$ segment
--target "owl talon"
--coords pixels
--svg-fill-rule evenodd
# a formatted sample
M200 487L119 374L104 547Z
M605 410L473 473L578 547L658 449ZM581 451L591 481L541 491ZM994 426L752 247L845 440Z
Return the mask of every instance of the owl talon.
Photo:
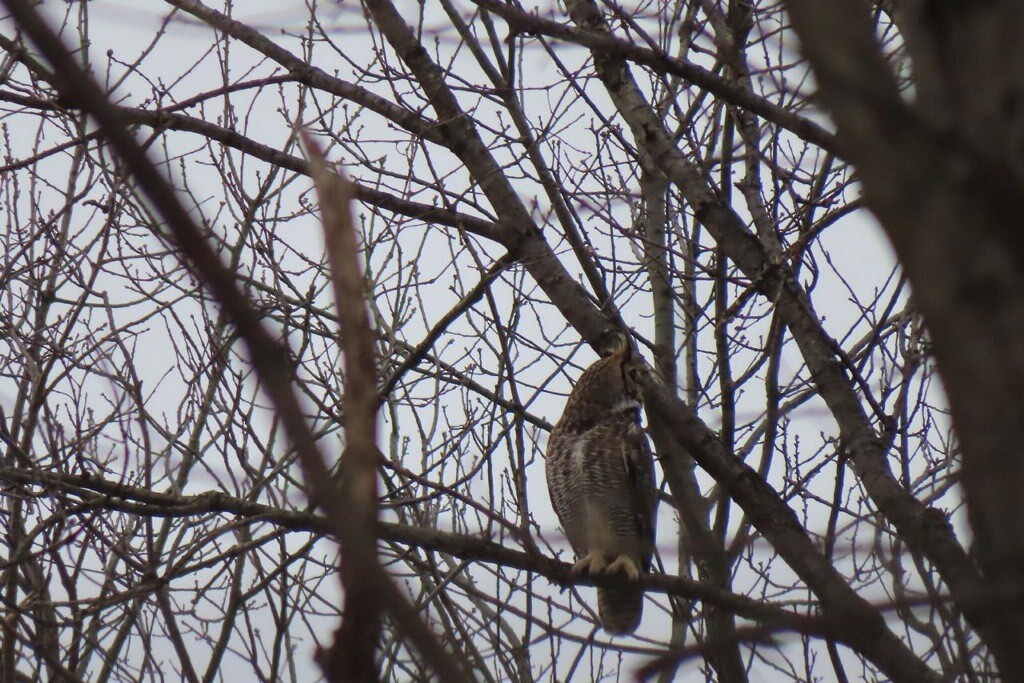
M589 553L577 562L576 562L571 571L571 574L578 577L586 574L595 575L599 575L605 572L608 565L606 560L602 555L594 553Z
M624 573L630 581L635 581L639 579L640 573L633 559L627 555L620 555L609 565L604 569L606 574Z

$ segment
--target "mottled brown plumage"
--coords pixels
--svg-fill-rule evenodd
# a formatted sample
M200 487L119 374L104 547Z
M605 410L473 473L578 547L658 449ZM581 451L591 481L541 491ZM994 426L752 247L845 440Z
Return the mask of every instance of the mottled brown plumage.
M641 571L649 571L654 547L654 524L656 501L652 454L640 424L640 393L628 374L630 351L625 341L618 350L590 366L582 375L570 395L561 418L552 431L547 448L546 471L551 501L577 557L573 573L614 574L622 578L623 587L598 588L598 609L604 629L613 634L629 634L637 628L642 613L643 591L630 583L637 579Z

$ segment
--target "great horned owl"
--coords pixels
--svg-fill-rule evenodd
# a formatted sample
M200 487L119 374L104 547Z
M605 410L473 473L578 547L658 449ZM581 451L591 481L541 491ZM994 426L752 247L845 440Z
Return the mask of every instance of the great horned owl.
M630 634L637 628L642 614L643 591L630 583L650 568L653 553L656 498L652 453L640 425L640 392L628 373L631 349L624 339L619 348L587 369L572 390L561 418L552 430L547 447L546 474L551 501L577 557L573 574L618 574L622 576L623 587L598 588L598 610L604 629L611 634Z

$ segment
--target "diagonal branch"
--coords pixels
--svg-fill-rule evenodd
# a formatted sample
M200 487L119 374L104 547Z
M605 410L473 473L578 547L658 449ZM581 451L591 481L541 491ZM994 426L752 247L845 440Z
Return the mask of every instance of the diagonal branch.
M612 55L594 50L595 67L619 111L630 126L639 146L683 192L699 221L706 226L730 258L774 301L791 329L815 381L837 421L857 471L875 503L906 537L912 548L933 559L946 580L970 581L972 571L969 561L949 527L934 524L936 514L911 495L894 478L886 460L884 445L874 432L855 393L835 359L836 343L823 331L806 296L786 267L772 260L717 191L708 184L700 169L681 154L672 136L641 93L624 61ZM805 533L793 519L787 506L774 495L770 497L777 522L785 519L788 539L797 543L789 554L773 540L773 545L822 599L826 609L852 610L877 625L865 603L818 552L812 563L797 546L812 547ZM865 639L866 653L881 666L893 666L904 671L922 673L923 664L882 624L874 639ZM697 461L726 487L770 541L773 537L762 525L771 526L771 516L756 519L761 512L743 502L752 492L733 485L756 474L731 467L717 476L696 452ZM603 18L593 2L578 0L569 4L570 14L582 28L593 31L608 31ZM654 403L655 413L666 410L668 405L683 406L674 395L649 383L652 392L660 396ZM759 477L755 488L771 489ZM899 648L900 656L893 659L891 646ZM676 417L675 428L683 423ZM692 434L684 445L693 443Z
M379 511L377 487L377 413L378 403L374 338L366 303L366 283L360 268L358 241L350 206L354 193L350 183L328 167L322 151L312 135L302 130L303 143L310 157L309 165L321 209L327 253L339 322L341 346L344 354L344 392L342 404L346 443L339 465L339 493L348 503L352 517L346 521L351 530L343 550L341 577L345 591L343 621L323 665L330 679L349 681L373 681L377 679L375 652L381 634L380 607L373 594L373 580L365 572L378 570L374 532Z
M311 175L307 161L230 129L199 118L166 110L151 110L123 106L115 107L126 124L144 125L156 131L170 130L194 133L276 166L305 175ZM496 226L488 220L434 205L408 200L359 183L353 183L356 199L370 206L433 224L459 228L488 239L499 241L500 234ZM58 110L58 105L50 101L0 89L0 101L7 101L43 111ZM44 157L63 151L65 147L61 145L36 156L11 162L0 168L0 172L9 172L33 163ZM98 133L86 135L84 140L76 140L67 146L74 146L98 137Z
M313 502L325 512L333 534L346 546L353 536L351 503L337 495L337 489L308 425L293 386L293 374L286 349L265 328L258 314L238 288L233 275L218 258L168 183L128 131L124 121L89 74L85 73L49 26L42 19L31 3L21 0L3 0L15 22L35 43L54 69L56 85L63 97L89 113L155 210L175 240L182 260L207 287L233 322L246 345L254 367L274 405L287 435L297 452ZM441 648L413 608L380 568L371 565L362 570L370 580L381 603L392 615L400 632L414 644L439 674L447 680L464 680L466 676L461 667Z
M1024 255L1019 237L1024 214L1024 184L1021 179L1018 140L1021 123L1019 108L1007 104L1018 99L1024 26L1017 3L908 3L907 44L914 58L916 106L905 103L880 47L866 7L855 0L812 1L786 0L804 55L815 71L821 101L830 112L860 177L868 206L876 213L900 258L929 331L962 448L963 487L975 539L973 549L984 578L948 544L919 548L919 535L905 534L909 544L935 562L960 608L991 650L1003 675L1019 681L1024 667L1024 616L1019 608L1024 589L1024 517L1019 501L1024 485L1022 384L1024 380ZM933 519L934 540L943 540L945 520Z
M676 76L703 89L729 103L754 113L763 119L793 133L799 137L841 157L843 151L835 136L811 120L800 116L753 93L748 89L699 66L648 47L643 47L601 31L571 26L541 17L497 0L472 0L476 5L503 18L513 30L528 34L543 35L586 47L593 51L645 66L655 72Z
M347 82L307 63L251 27L203 4L197 0L165 0L169 4L187 12L208 24L213 28L239 40L284 67L295 80L316 89L359 104L402 127L422 139L443 145L434 123L369 91Z

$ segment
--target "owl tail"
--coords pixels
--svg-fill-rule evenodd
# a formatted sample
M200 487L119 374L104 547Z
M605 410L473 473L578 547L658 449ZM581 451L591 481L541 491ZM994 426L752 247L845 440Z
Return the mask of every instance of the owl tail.
M597 588L599 616L605 631L613 635L627 635L633 633L640 623L643 607L643 590L637 587L607 588Z

